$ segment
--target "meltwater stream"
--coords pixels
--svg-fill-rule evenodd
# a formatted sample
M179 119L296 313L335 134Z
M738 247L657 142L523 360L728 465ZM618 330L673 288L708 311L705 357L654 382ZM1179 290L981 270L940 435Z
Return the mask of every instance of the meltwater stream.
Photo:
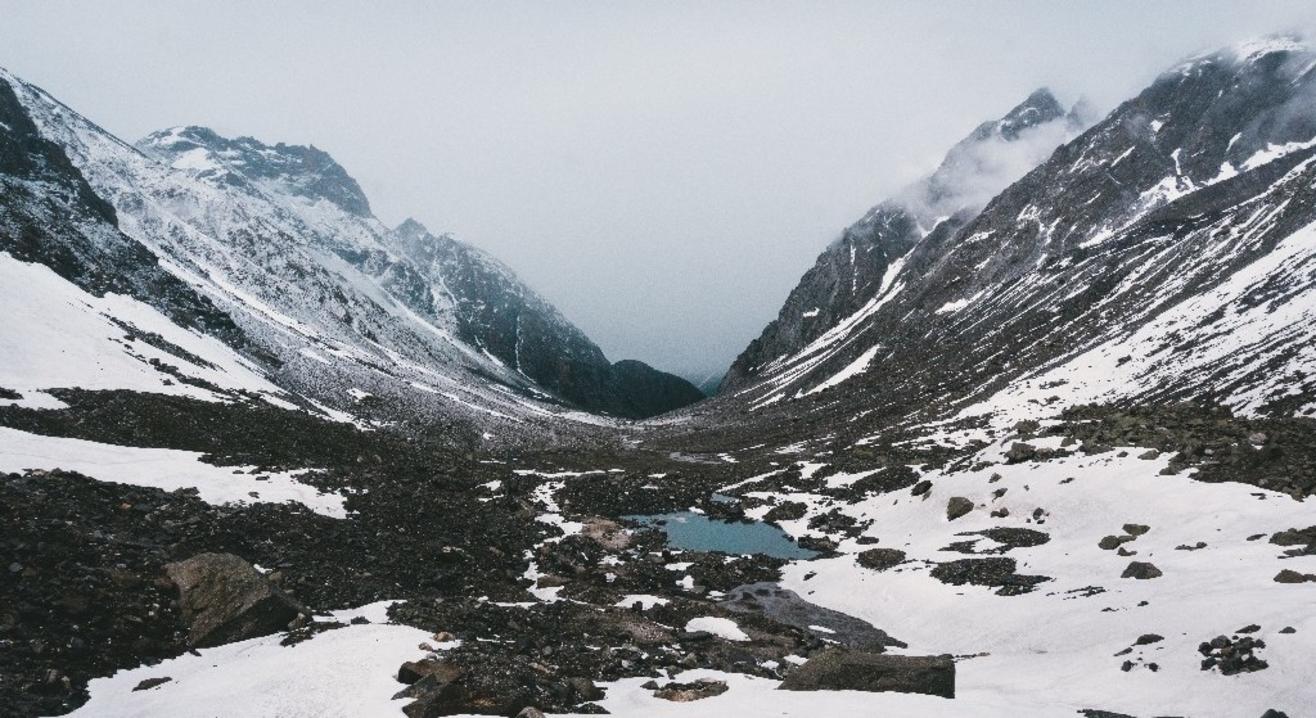
M801 547L779 528L763 522L729 522L688 511L653 515L632 515L625 518L647 526L656 526L666 531L668 544L675 548L697 551L720 552L732 555L757 554L786 559L810 559L818 556L817 552Z

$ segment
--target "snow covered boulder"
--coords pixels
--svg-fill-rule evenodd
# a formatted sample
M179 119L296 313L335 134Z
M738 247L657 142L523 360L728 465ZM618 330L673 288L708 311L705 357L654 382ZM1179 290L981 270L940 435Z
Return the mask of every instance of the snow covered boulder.
M299 614L310 615L307 610L276 587L252 565L236 555L224 553L203 553L183 561L169 564L164 567L168 576L179 589L183 617L189 629L188 643L194 647L208 647L269 634L285 629Z
M895 655L838 649L829 649L810 658L807 662L790 672L780 685L779 689L800 691L841 690L917 693L954 698L955 686L955 666L951 656L915 656Z

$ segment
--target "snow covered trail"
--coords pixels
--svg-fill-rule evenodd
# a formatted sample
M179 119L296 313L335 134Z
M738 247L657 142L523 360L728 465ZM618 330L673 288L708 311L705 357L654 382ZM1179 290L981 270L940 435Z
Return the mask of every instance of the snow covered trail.
M195 487L200 498L210 504L297 502L318 513L335 518L346 518L345 498L339 494L323 492L297 480L305 471L258 473L254 467L221 467L201 462L202 453L171 449L128 447L70 438L43 436L0 426L0 472L61 469L76 472L103 481L170 490Z

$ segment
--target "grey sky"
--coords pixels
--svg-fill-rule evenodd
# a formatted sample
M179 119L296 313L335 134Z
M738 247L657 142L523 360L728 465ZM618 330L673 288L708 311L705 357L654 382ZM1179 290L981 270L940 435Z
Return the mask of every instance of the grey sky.
M1050 85L1065 102L1085 93L1104 111L1137 90L1175 59L1255 34L1316 27L1316 4L1308 2L862 2L521 3L61 2L0 2L0 64L39 85L115 133L131 140L168 125L199 124L272 142L312 143L334 155L363 185L378 216L392 224L412 215L436 231L448 231L499 256L598 342L611 359L639 358L664 369L692 373L722 369L775 314L786 294L824 246L875 201L933 168L946 148L983 120L998 116L1040 85Z

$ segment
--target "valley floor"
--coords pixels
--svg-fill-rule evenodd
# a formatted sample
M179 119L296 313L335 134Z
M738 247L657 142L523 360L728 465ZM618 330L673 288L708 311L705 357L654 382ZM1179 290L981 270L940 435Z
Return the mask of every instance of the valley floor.
M23 715L149 716L228 715L320 716L514 714L527 705L560 714L854 716L984 716L1125 715L1260 716L1272 708L1296 717L1316 702L1316 689L1305 677L1316 650L1316 517L1305 500L1312 488L1316 421L1239 419L1208 408L1090 409L1007 427L983 420L902 429L848 453L793 446L694 454L646 448L644 433L632 449L472 457L385 432L369 432L268 408L118 392L62 392L59 409L0 406L0 487L10 562L4 587L3 703ZM173 588L160 580L162 565L206 551L234 552L315 612L291 631L190 652ZM891 692L778 690L795 667L836 645L888 654L955 657L955 698ZM768 521L819 556L806 560L685 550L666 545L664 532L623 517L696 512L716 521ZM401 665L446 666L460 701L397 682ZM187 424L228 427L202 437Z

